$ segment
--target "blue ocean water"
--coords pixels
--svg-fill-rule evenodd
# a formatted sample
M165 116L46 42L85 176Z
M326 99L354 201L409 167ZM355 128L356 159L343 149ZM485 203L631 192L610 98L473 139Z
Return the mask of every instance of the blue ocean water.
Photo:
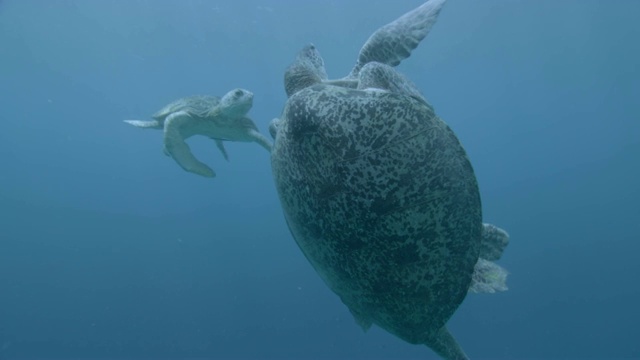
M226 143L231 160L227 163L209 139L190 139L193 152L219 174L212 180L187 173L162 153L161 132L128 127L122 119L148 117L173 99L196 94L220 95L239 86L256 93L251 116L265 135L269 121L279 114L286 99L282 82L283 71L301 47L312 41L322 53L331 78L348 74L364 41L376 29L422 3L418 0L313 0L305 1L5 0L0 2L0 333L0 358L174 358L417 359L438 358L427 347L410 345L375 327L364 334L340 300L325 286L298 249L285 224L273 182L268 154L256 144ZM448 325L470 358L640 358L640 285L640 206L640 33L638 1L565 0L561 1L449 0L432 32L398 69L415 82L438 113L458 135L469 154L480 183L485 220L508 230L512 240L500 264L510 271L507 293L469 295Z

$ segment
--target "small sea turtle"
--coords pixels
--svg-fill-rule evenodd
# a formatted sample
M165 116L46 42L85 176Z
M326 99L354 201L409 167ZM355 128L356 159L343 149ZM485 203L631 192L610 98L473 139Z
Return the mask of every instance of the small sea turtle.
M362 49L356 66L349 76L333 81L328 79L321 56L313 45L303 48L285 74L285 88L289 97L280 119L273 119L269 129L275 140L271 160L275 183L288 226L299 247L320 276L350 310L358 324L366 331L374 323L411 344L425 344L445 359L468 359L445 325L469 292L492 292L506 290L506 271L491 261L500 257L508 242L507 232L489 224L483 224L479 189L473 169L464 149L453 132L437 115L415 86L405 77L393 69L426 34L411 29L430 29L444 1L432 0L374 33Z
M243 89L235 89L230 91L221 98L214 96L193 96L179 99L166 106L156 113L151 121L133 120L125 120L123 121L137 127L164 130L164 151L166 155L170 156L185 170L206 177L216 177L215 172L208 166L195 158L185 140L193 135L203 135L213 139L227 161L228 155L222 141L251 142L256 142L267 150L271 152L272 143L259 132L254 122L246 115L252 106L253 102L253 93Z

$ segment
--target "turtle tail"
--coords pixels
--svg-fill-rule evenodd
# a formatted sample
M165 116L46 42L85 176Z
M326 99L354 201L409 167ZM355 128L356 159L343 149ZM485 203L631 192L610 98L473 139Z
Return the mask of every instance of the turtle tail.
M443 326L428 339L425 344L444 359L449 360L469 360L468 356L464 352L458 343L445 326Z

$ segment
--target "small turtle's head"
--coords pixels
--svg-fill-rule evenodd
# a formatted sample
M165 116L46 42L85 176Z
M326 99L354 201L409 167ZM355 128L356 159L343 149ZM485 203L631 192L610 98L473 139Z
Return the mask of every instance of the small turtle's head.
M230 91L221 98L220 108L226 115L231 116L242 116L246 115L251 108L253 104L253 93L247 90L238 88Z
M313 44L308 44L298 52L296 59L286 70L284 80L285 90L288 97L301 90L308 87L322 82L327 79L327 74L324 66L324 62L319 52Z

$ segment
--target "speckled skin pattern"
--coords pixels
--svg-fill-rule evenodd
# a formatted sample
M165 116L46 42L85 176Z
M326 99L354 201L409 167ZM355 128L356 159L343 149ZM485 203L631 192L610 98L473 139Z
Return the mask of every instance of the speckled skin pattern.
M451 129L437 116L429 105L408 96L380 91L365 91L320 84L301 90L289 98L282 116L271 158L274 178L288 225L298 245L320 276L350 309L360 324L374 323L410 343L428 345L448 359L465 354L444 354L452 344L446 344L443 327L466 296L479 251L482 229L480 196L474 172L465 151Z

